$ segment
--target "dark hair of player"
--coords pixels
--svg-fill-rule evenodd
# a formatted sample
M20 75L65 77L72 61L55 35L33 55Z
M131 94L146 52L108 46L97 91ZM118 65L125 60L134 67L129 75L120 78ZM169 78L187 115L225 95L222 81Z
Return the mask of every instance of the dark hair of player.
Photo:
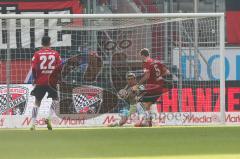
M146 48L144 48L140 50L140 53L141 55L146 57L150 55L149 50Z
M42 39L42 46L49 46L50 44L51 38L48 36L43 36Z

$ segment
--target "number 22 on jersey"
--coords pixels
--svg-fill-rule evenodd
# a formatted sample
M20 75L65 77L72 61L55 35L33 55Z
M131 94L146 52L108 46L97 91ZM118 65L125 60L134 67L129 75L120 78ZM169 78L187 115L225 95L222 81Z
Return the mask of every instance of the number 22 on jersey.
M41 62L40 65L40 69L43 70L49 70L47 69L51 70L55 69L55 65L54 65L56 58L54 55L41 55L39 58Z

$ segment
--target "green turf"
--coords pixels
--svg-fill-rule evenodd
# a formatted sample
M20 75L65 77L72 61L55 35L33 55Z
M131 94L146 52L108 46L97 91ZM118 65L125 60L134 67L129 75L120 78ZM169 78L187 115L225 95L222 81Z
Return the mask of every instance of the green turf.
M215 159L240 158L240 127L162 127L160 128L114 128L92 129L56 129L52 131L40 130L33 132L26 130L0 130L0 159L67 159L90 158L171 158L176 158L180 159L193 158L208 158Z

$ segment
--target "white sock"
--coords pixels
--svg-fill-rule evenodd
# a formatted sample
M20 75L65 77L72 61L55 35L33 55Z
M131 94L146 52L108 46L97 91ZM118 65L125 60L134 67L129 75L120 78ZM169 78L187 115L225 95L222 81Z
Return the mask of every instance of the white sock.
M151 119L156 119L157 117L156 118L156 113L152 110L149 111Z
M145 111L144 106L141 102L137 102L139 103L136 103L137 114L138 116L138 120L140 120L140 122L143 122L145 118Z
M37 116L38 114L38 109L40 109L36 106L34 106L32 110L32 125L35 125L36 123Z
M137 102L139 103L136 103L136 107L138 115L144 114L145 110L144 111L144 106L141 102Z
M150 111L146 110L145 113L145 120L149 120L150 118Z
M58 101L57 100L53 100L51 106L50 107L48 119L49 118L50 120L55 113L56 107L58 103Z

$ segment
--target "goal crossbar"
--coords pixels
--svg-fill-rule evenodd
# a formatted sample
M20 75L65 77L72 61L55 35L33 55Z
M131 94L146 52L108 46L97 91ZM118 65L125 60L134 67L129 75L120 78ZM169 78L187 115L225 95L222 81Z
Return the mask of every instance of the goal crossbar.
M224 17L224 13L153 13L134 14L136 13L132 14L28 14L30 15L24 14L1 14L0 17L2 19L47 19L66 18L86 18L90 19L105 18L158 18L184 18L205 17Z

